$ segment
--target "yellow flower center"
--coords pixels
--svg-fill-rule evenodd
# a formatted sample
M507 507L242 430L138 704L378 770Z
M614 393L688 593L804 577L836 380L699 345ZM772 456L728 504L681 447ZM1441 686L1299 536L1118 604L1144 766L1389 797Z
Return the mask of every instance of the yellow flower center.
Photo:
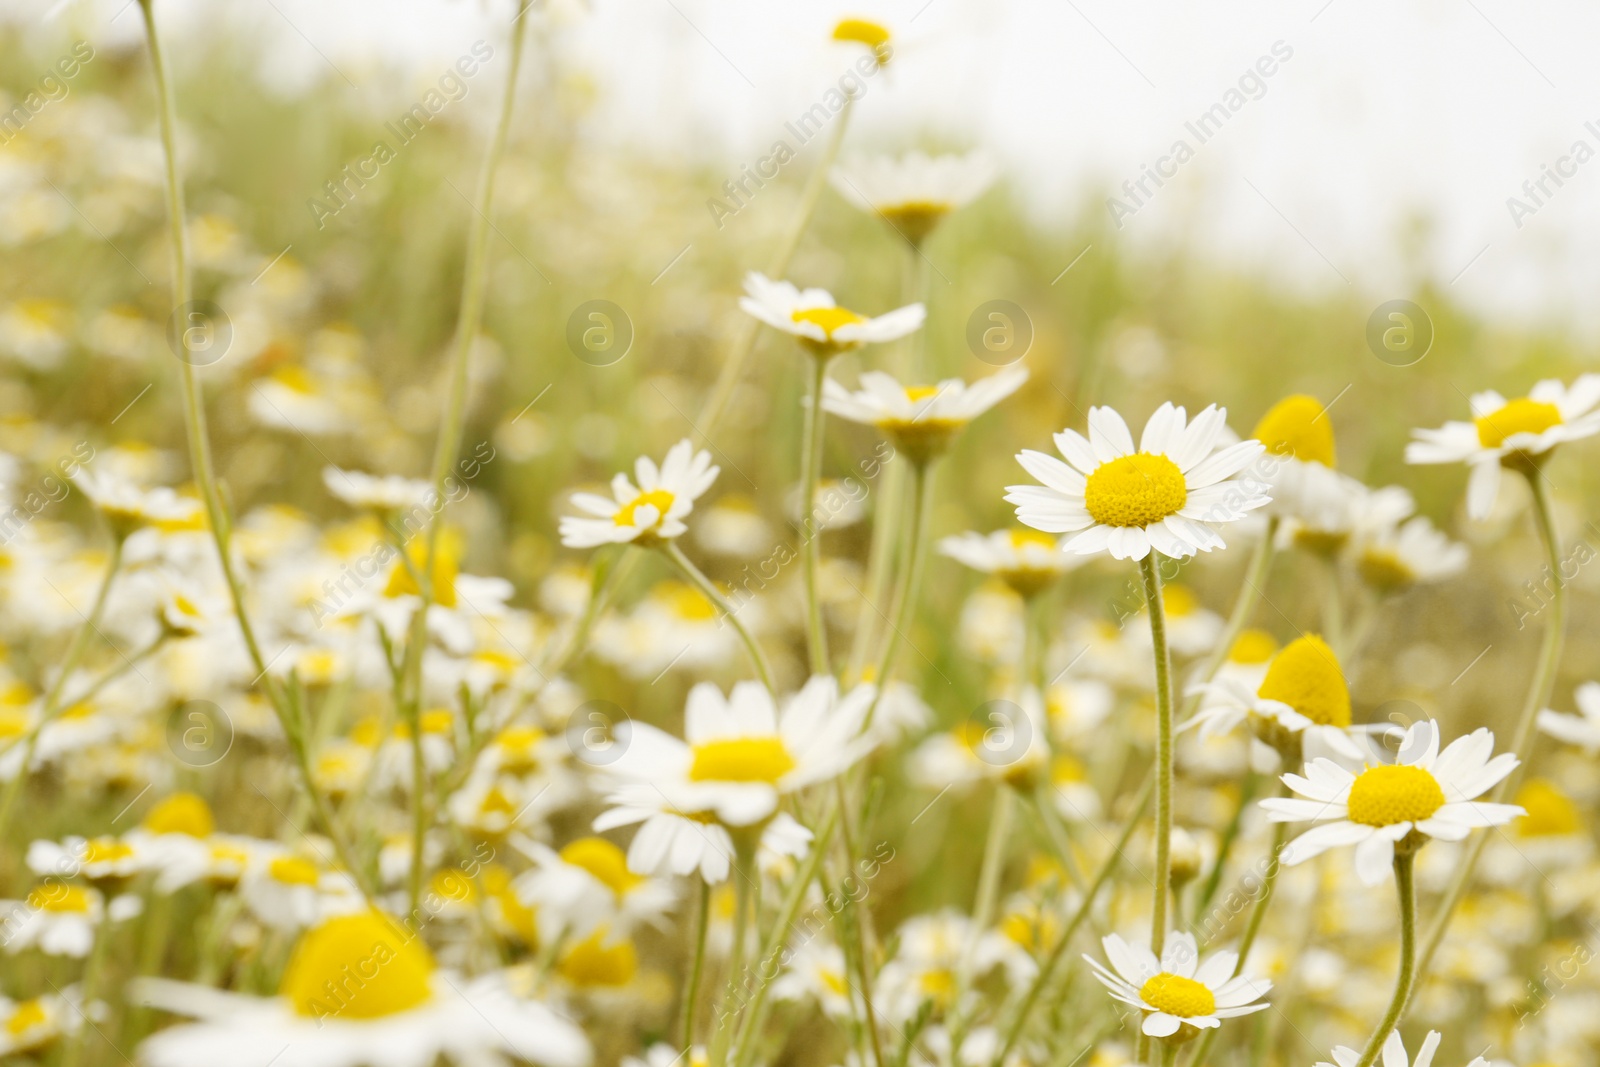
M887 28L880 24L869 20L857 18L846 18L837 23L832 34L834 40L859 42L873 50L880 67L886 64L891 56L888 46L890 34Z
M318 868L311 862L303 858L292 856L281 856L272 860L269 865L269 874L272 879L282 884L316 886L319 880Z
M1033 529L1023 528L1009 531L1010 542L1013 549L1020 551L1030 546L1036 546L1052 550L1056 548L1056 539L1050 535Z
M695 621L710 621L717 618L718 612L714 603L700 591L687 583L665 582L659 589L675 613L685 619Z
M84 861L85 865L110 863L131 858L134 853L131 847L114 838L102 837L88 841L85 846Z
M1199 608L1198 599L1186 586L1170 584L1163 588L1163 605L1165 613L1170 617L1183 617L1193 615Z
M804 322L819 326L830 341L834 332L840 327L865 321L864 317L843 307L833 306L804 309L795 311L790 316L795 323Z
M1318 463L1331 468L1335 465L1335 445L1331 421L1324 417L1324 406L1314 397L1298 394L1287 397L1275 405L1262 417L1251 436L1262 442L1271 453L1295 458L1302 461Z
M954 994L954 976L949 969L934 969L926 972L921 976L919 983L924 994L938 1004L946 1004Z
M693 760L688 777L694 781L722 781L775 783L795 767L796 762L779 737L751 737L708 741L693 747Z
M386 915L372 911L336 917L307 932L296 945L279 988L298 1014L319 1019L333 1017L372 1020L412 1009L430 999L434 960L425 946Z
M56 883L37 886L28 895L27 902L34 910L55 913L87 914L90 910L92 900L87 890L79 886Z
M620 898L645 880L632 872L627 867L625 853L613 843L603 838L591 836L573 841L560 850L560 856L563 861L586 871Z
M10 739L22 737L28 730L30 726L29 716L23 711L13 708L0 709L0 739Z
M658 516L653 525L658 525L675 501L674 494L662 489L656 489L642 493L617 511L614 517L614 523L618 526L635 526L635 516L638 509L645 506L652 506L658 511Z
M1381 827L1403 822L1414 822L1430 818L1445 802L1444 794L1437 780L1425 769L1411 765L1377 765L1368 767L1357 777L1352 785L1347 803L1350 821L1357 823Z
M17 1004L5 1024L5 1030L11 1037L16 1038L48 1021L48 1014L40 1000L34 999Z
M1379 590L1386 591L1402 588L1411 584L1416 580L1416 573L1394 552L1385 549L1367 548L1356 565L1363 581Z
M1499 448L1509 436L1521 433L1539 434L1563 422L1559 409L1552 403L1537 401L1525 397L1512 400L1496 411L1474 419L1480 443L1484 448Z
M454 608L457 604L455 582L458 575L461 548L459 535L447 530L438 540L433 553L432 573L430 577L434 603L446 608ZM397 561L391 571L384 593L385 597L420 596L422 591L412 573L422 573L426 568L429 551L427 537L416 537L407 545L406 554L409 564L405 561Z
M154 834L181 834L196 838L206 838L214 832L214 819L206 801L194 793L179 792L161 801L148 813L143 822L144 828Z
M1086 509L1098 524L1117 527L1142 527L1158 522L1182 509L1187 501L1187 485L1181 470L1167 456L1138 452L1100 465L1087 479L1085 494Z
M1334 651L1319 637L1307 634L1285 646L1273 660L1258 691L1260 697L1285 703L1315 724L1342 728L1350 725L1351 717L1349 693Z
M602 928L569 950L556 967L565 980L576 986L622 986L628 984L637 972L638 962L636 949L630 940L622 939L611 945L603 944L606 931Z
M1277 650L1277 642L1271 634L1261 629L1250 628L1241 632L1230 650L1229 657L1230 662L1243 665L1255 665L1268 662Z
M955 206L950 202L929 200L913 200L890 205L880 205L877 210L891 225L913 243L920 243Z
M1140 991L1141 1000L1162 1012L1181 1018L1190 1018L1212 1014L1215 1009L1215 1002L1212 990L1196 980L1169 973L1163 972L1146 981Z
M921 400L937 395L941 387L934 385L916 385L904 387L904 392L907 400L914 403Z
M1526 810L1526 814L1515 822L1516 833L1524 837L1551 836L1565 836L1578 833L1582 828L1581 816L1574 802L1552 782L1544 778L1532 778L1520 787L1514 801Z

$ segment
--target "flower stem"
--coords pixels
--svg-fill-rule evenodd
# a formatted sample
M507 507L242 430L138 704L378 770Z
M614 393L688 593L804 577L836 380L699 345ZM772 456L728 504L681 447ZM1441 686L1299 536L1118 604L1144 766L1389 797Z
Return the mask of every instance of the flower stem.
M1168 907L1170 895L1170 843L1172 823L1172 796L1174 781L1173 740L1173 705L1170 664L1160 577L1155 552L1151 551L1140 562L1154 653L1157 715L1156 758L1156 823L1155 827L1156 867L1152 914L1151 950L1159 960L1163 950L1168 920Z
M711 886L702 879L697 879L699 883L699 899L695 935L695 947L684 993L680 1029L680 1049L687 1050L692 1047L699 988L702 981L710 921Z
M1416 903L1413 871L1415 852L1396 852L1394 869L1401 921L1401 956L1395 991L1388 1009L1372 1035L1356 1067L1371 1067L1377 1058L1385 1042L1398 1023L1418 973L1416 954Z
M822 527L811 528L822 459L824 413L822 409L822 396L828 360L812 357L809 399L804 415L801 449L801 508L803 539L801 547L806 599L809 661L811 674L825 676L831 673L819 586Z
M696 567L681 551L674 540L664 542L663 551L689 581L719 609L741 638L763 683L770 693L776 694L769 667L764 655L754 637L739 619L735 610L707 576Z
M1534 729L1539 711L1548 706L1563 645L1567 611L1566 583L1562 577L1561 549L1546 488L1538 469L1525 471L1532 494L1535 523L1546 551L1550 572L1551 602L1537 662L1513 737L1512 750L1519 760L1518 768L1505 778L1490 796L1491 802L1502 803L1511 794L1527 762L1536 734ZM1425 977L1490 835L1479 833L1468 845L1437 908L1423 941L1419 959L1418 974Z
M912 472L911 522L906 541L906 554L894 595L883 644L872 680L877 688L862 729L870 728L877 707L887 689L898 649L913 613L924 559L931 506L932 462L915 464Z
M104 971L110 943L113 936L113 926L108 905L102 912L93 934L94 940L90 955L85 967L81 984L81 1003L83 1012L91 1011L94 999L98 995L101 977ZM83 1025L77 1026L66 1039L60 1061L61 1067L76 1067L81 1061L88 1030L92 1026L86 1015Z
M950 1046L953 1056L962 1047L970 1022L970 1012L962 1008L962 1001L971 981L973 961L979 938L989 930L997 906L1000 878L1012 820L1014 793L1008 786L1002 785L997 788L986 838L986 845L979 873L970 932L960 958L953 999L954 1015L950 1025Z

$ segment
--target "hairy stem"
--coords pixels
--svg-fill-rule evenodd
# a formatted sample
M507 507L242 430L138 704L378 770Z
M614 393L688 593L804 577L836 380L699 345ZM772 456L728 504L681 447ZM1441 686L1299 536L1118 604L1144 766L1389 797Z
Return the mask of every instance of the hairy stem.
M1154 654L1157 714L1156 767L1155 881L1152 912L1151 950L1159 960L1162 954L1168 921L1171 864L1170 843L1172 824L1172 794L1174 783L1173 738L1173 706L1170 658L1167 645L1165 618L1158 564L1153 550L1140 561Z
M1416 952L1416 903L1413 873L1414 852L1397 852L1394 862L1394 869L1401 921L1401 955L1395 990L1388 1009L1370 1038L1356 1067L1372 1067L1389 1035L1398 1024L1418 974Z
M758 643L739 618L735 609L728 602L712 581L689 560L678 547L676 541L665 541L663 551L690 583L694 585L718 609L740 637L763 683L770 693L776 694L769 666Z

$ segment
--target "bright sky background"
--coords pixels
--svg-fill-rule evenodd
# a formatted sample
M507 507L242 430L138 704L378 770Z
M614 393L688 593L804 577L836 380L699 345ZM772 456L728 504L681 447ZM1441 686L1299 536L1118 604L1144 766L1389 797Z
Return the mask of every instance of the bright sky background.
M1354 288L1375 301L1404 294L1421 268L1489 314L1567 324L1600 336L1600 157L1581 167L1518 229L1506 202L1581 139L1600 152L1600 78L1591 47L1600 37L1600 6L1569 0L1522 6L1503 0L1221 0L1132 4L1120 0L609 0L558 0L553 34L565 53L592 73L604 96L589 136L670 153L702 153L733 170L756 157L845 70L857 53L825 40L839 14L872 16L896 30L899 48L887 75L870 83L846 152L897 148L925 138L992 151L1008 177L1047 220L1077 208L1088 190L1135 177L1280 40L1294 52L1267 84L1123 230L1135 242L1183 242L1218 261L1253 265L1294 286ZM248 29L262 47L262 70L286 91L337 68L350 93L382 112L396 86L375 73L387 60L414 72L418 92L479 37L501 42L508 0L157 0L162 17L179 29L177 56L228 24ZM52 40L81 33L98 46L138 40L140 18L129 0L0 0L13 23ZM1418 257L1405 253L1407 222L1423 214L1434 226Z

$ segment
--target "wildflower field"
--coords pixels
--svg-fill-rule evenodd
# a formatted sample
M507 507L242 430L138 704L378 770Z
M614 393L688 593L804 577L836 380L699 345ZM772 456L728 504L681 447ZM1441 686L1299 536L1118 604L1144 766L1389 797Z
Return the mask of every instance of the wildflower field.
M1125 1064L1583 1067L1600 1047L1600 984L1594 972L1600 685L1594 668L1600 373L1564 333L1493 327L1429 281L1376 300L1354 285L1316 296L1210 263L1180 237L1131 247L1099 196L1061 227L1039 226L983 145L865 141L851 119L896 90L898 27L858 18L819 24L818 100L734 173L592 138L595 92L561 47L571 11L495 6L496 29L439 70L361 72L405 86L403 107L263 88L244 42L174 51L159 0L129 0L121 45L73 27L0 41L0 1063L79 1067L491 1067L1120 1067Z

